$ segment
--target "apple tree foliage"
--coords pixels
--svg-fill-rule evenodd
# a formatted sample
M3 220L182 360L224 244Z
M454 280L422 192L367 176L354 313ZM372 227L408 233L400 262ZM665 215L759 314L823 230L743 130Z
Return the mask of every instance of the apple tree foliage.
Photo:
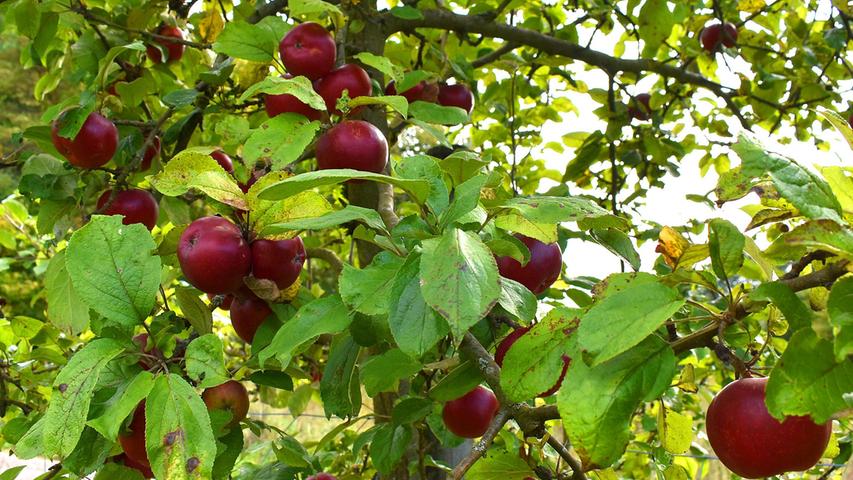
M712 455L703 430L705 408L716 390L746 372L769 376L766 405L774 416L811 415L817 423L833 419L834 437L814 478L847 462L853 447L849 414L853 409L853 180L851 167L813 168L808 158L793 159L767 150L748 131L769 133L780 142L807 141L826 151L830 135L853 142L848 122L853 12L845 1L788 0L466 1L273 1L13 0L0 4L3 30L26 39L20 65L42 72L33 93L43 104L42 123L18 133L1 166L16 171L17 191L0 203L0 261L5 305L0 323L0 409L3 444L20 458L48 457L56 462L44 478L135 479L140 473L110 461L121 450L115 441L141 399L149 400L146 449L157 478L305 478L323 470L343 479L384 478L535 478L696 478L712 465L694 456ZM207 298L184 281L176 257L177 238L190 221L212 213L234 219L252 239L303 237L310 261L296 290L283 293L248 282L274 309L249 346L243 343ZM295 24L311 20L330 28L338 43L339 60L363 65L372 76L374 95L338 103L381 129L392 147L385 173L315 169L314 141L331 123L288 114L267 118L262 95L290 93L312 106L324 106L305 78L283 79L277 43ZM538 298L521 284L500 277L495 255L526 261L530 252L512 233L562 245L567 266L576 258L565 242L580 239L605 246L626 267L603 278L563 276ZM714 206L749 197L752 220L744 231L724 218L667 226L636 214L649 190L674 182L685 157L699 158L702 173L720 176L716 190L684 199ZM254 402L289 408L297 419L311 398L343 423L319 440L307 441L253 417L230 429L227 416L205 410L199 393L234 378L248 386ZM107 167L83 171L69 166L50 141L50 122L69 110L71 131L96 110L119 126L119 149ZM441 406L480 384L494 390L502 406L489 433L457 466L445 463L441 453L461 444L441 423ZM161 209L154 231L93 212L100 193L118 184L154 191ZM477 104L470 116L463 110L383 93L392 79L398 88L450 80L473 87ZM187 50L178 62L153 64L144 53L163 21L184 30ZM739 33L735 47L705 51L697 38L705 24L733 21ZM508 353L500 370L492 359L495 346L513 327L533 326ZM155 367L144 371L133 335L146 331L157 349ZM162 153L150 171L137 172L141 156L155 134L162 138ZM657 241L658 261L641 269L637 245ZM208 154L219 147L236 159L234 175L225 172ZM566 355L572 359L561 390L546 399L534 398L557 382ZM577 124L572 113L591 107L603 126ZM643 92L651 94L645 120L630 112ZM260 164L265 174L245 192L240 188ZM547 128L563 133L557 140L543 138Z

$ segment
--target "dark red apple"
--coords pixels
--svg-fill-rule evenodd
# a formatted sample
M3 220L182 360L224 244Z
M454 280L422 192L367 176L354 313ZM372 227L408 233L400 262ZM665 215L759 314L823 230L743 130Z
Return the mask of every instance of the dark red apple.
M722 463L733 472L745 478L762 478L789 472L807 470L816 464L827 447L831 433L831 421L817 426L808 416L789 416L781 423L769 414L765 402L765 390L768 378L744 378L729 384L716 395L707 411L706 426L709 442Z
M225 294L237 291L243 284L243 277L249 274L251 267L251 250L238 226L221 217L209 216L194 220L180 236L177 255L182 271L188 282L203 292L211 294Z
M145 445L145 401L139 403L134 412L130 423L126 431L119 434L118 439L126 456L130 459L142 465L150 465Z
M562 267L562 253L557 243L546 244L538 240L519 234L514 235L525 244L530 251L530 261L524 266L510 256L496 257L499 270L501 276L514 280L524 285L536 295L541 294L553 284L559 277Z
M437 102L439 90L439 87L434 83L429 83L425 81L421 81L416 85L399 94L400 95L406 98L409 103L412 103L416 101L423 101L433 103ZM385 90L385 95L398 95L395 82L391 81L387 86Z
M97 202L97 208L100 213L104 215L120 215L124 216L122 223L126 225L137 223L143 224L151 231L156 224L159 212L159 207L157 201L149 192L138 189L131 189L118 192L113 200L107 208L103 208L107 203L112 194L112 190L105 191L99 198Z
M476 438L482 436L487 430L489 425L499 408L499 403L493 392L481 386L477 387L458 399L447 402L443 407L442 416L445 425L451 432L460 437L467 438Z
M138 471L145 479L153 479L154 475L149 464L145 464L137 462L130 458L125 455L124 464L125 466L133 469Z
M132 339L133 343L137 345L142 353L147 356L141 356L138 365L145 370L150 370L154 368L158 365L158 362L149 356L162 357L162 353L152 344L149 345L149 335L145 333L136 335Z
M256 332L260 326L273 312L265 301L250 291L241 291L240 295L235 296L230 308L230 316L232 325L235 331L241 339L248 343L252 343Z
M293 95L287 94L281 94L277 95L269 94L264 97L265 110L270 118L271 118L283 113L296 113L304 116L310 120L320 120L322 117L322 112L311 107L303 102ZM287 74L284 78L292 78L292 75Z
M234 295L229 294L227 295L223 295L222 303L217 307L223 310L229 310L233 301ZM208 299L213 302L215 295L207 294Z
M278 289L285 289L294 283L301 273L306 256L304 246L300 236L292 239L278 240L256 240L251 244L252 254L252 273L257 278L270 280L276 283Z
M346 168L377 173L383 172L388 159L388 143L381 131L371 123L360 120L348 120L340 123L321 135L317 143L316 154L319 169L341 169Z
M60 125L62 121L63 113L52 123L52 141L57 150L61 154L73 165L80 168L91 169L101 167L111 160L116 151L118 143L118 131L113 122L107 119L98 113L92 112L87 118L74 139L69 139L59 136Z
M852 129L853 127L853 114L851 114L848 118L848 123Z
M150 145L147 147L142 160L140 164L139 171L143 172L149 170L152 164L153 158L160 154L161 148L161 140L159 136L154 136Z
M224 151L220 150L215 150L210 154L224 170L230 174L233 174L234 169L232 160Z
M309 479L306 480L336 480L338 479L334 476L330 474L324 473L319 473L315 475L307 478Z
M504 338L497 347L494 358L498 366L502 367L505 356L512 345L520 338L529 331L531 327L523 327L516 329ZM562 355L562 361L563 367L560 375L555 385L551 388L536 396L543 398L550 396L557 392L561 386L566 374L571 361L571 358L566 355Z
M246 183L239 183L238 185L244 193L248 193L248 192L252 185L254 185L262 176L266 174L266 171L262 169L254 169L249 179Z
M167 51L168 57L166 61L168 63L175 62L181 59L186 45L171 40L163 39L158 39L154 41ZM183 40L183 32L175 26L163 25L155 32L162 36L170 37ZM163 63L161 50L152 45L148 45L146 51L148 58L154 63Z
M439 88L437 100L439 104L445 106L452 106L461 108L470 114L473 109L474 103L474 98L472 92L466 85L460 84L451 85L441 84Z
M362 96L369 96L372 91L372 86L370 78L365 70L358 66L353 64L345 64L319 79L315 82L314 87L316 91L324 100L328 112L340 115L342 113L336 107L337 101L346 89L350 99Z
M716 51L722 43L725 47L731 48L735 46L737 41L738 33L737 27L728 21L723 24L715 24L705 27L700 34L700 41L704 49L709 52Z
M333 36L321 25L311 22L306 22L295 27L286 34L279 44L279 51L283 64L289 73L294 76L304 76L310 79L315 80L331 72L335 65L336 59L336 45Z
M232 416L230 422L226 425L230 427L236 425L241 421L246 418L249 407L249 397L246 388L239 382L232 380L226 382L215 387L206 389L202 394L202 399L209 410L227 410L231 412Z
M651 109L650 102L651 96L645 92L634 96L634 104L628 107L628 112L629 116L641 121L645 121L651 118Z

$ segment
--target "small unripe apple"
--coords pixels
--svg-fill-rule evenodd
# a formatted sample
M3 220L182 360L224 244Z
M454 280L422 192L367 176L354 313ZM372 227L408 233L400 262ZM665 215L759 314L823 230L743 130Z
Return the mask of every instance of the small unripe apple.
M245 289L236 295L230 307L230 315L232 326L239 337L247 343L252 343L256 332L263 323L273 312L267 303L250 291Z
M322 117L322 112L311 107L300 100L296 96L289 94L267 94L264 98L265 109L269 117L271 118L283 113L295 113L300 114L311 120L320 120ZM284 78L292 78L292 75L287 74Z
M206 389L202 394L202 399L209 410L229 410L232 415L230 422L226 425L230 427L236 425L241 421L246 418L249 408L249 398L247 390L241 383L234 380L230 380L215 387Z
M474 98L472 92L466 85L460 84L451 85L441 84L439 88L437 100L439 104L445 106L452 106L461 108L470 114L473 109L474 103Z
M484 434L499 408L499 402L491 391L481 386L477 387L458 399L447 402L443 407L442 416L445 425L451 432L460 437L467 438L477 438Z
M288 32L279 44L279 52L283 63L289 74L296 76L304 76L310 79L315 80L331 72L335 65L336 57L336 45L333 36L321 25L311 22L306 22L295 27Z
M139 167L139 171L143 172L149 170L152 164L153 158L160 154L161 148L161 140L159 136L154 136L150 145L146 149Z
M509 256L497 257L496 259L501 276L514 280L524 285L536 295L543 293L558 279L562 268L562 253L557 243L546 244L538 240L518 234L514 235L527 246L530 252L530 261L522 267L521 263Z
M651 96L647 93L642 93L634 96L634 104L628 107L628 112L629 116L641 121L645 121L651 118L651 109L650 102Z
M145 370L150 370L154 368L158 365L156 360L148 357L152 356L161 357L162 353L153 344L149 345L149 335L145 333L136 335L132 339L133 343L137 345L142 353L148 356L141 356L138 365Z
M717 50L721 44L726 47L731 48L735 46L737 41L738 33L737 27L728 21L723 24L715 24L705 27L700 34L700 41L704 49L709 52L713 52Z
M324 473L319 473L315 475L307 478L309 479L306 480L336 480L338 479L334 476L330 474Z
M232 159L222 150L215 150L210 154L224 170L230 174L233 174L234 170L233 163Z
M165 49L168 55L167 63L179 61L184 53L185 45L180 43L165 39L156 39L155 42ZM183 41L183 32L175 26L163 25L155 32L161 36L172 37ZM146 52L148 57L154 64L163 62L161 50L152 45L147 45Z
M143 224L151 231L156 225L159 212L159 207L155 198L149 192L138 189L130 189L117 192L114 199L105 210L103 208L109 200L112 194L112 190L105 191L99 198L97 202L97 208L101 214L108 215L120 215L124 216L122 223L126 225L137 223Z
M300 237L296 237L292 239L278 240L256 240L251 244L252 254L252 273L256 278L270 280L274 282L279 289L285 289L294 283L301 273L306 256L304 245Z
M826 449L831 435L831 421L819 425L814 423L809 416L788 416L781 423L769 414L765 402L765 393L767 378L744 378L729 384L718 393L709 405L706 418L706 429L710 444L722 463L731 471L745 478L763 478L788 472L808 470L817 463Z
M203 292L213 294L225 294L237 291L243 284L243 277L249 274L251 267L251 251L249 245L236 225L221 217L209 216L194 220L180 236L177 255L182 271L188 282Z
M362 96L370 96L372 90L372 86L370 78L366 71L357 65L351 64L345 64L319 79L313 84L316 91L324 100L328 112L340 115L341 111L336 108L337 101L346 89L350 99Z
M400 95L406 98L409 103L412 103L416 101L421 101L433 103L437 102L438 98L439 88L435 83L428 83L427 81L423 81L401 93L397 92L396 86L394 81L391 81L387 86L385 90L385 95Z
M383 171L388 160L388 143L381 131L371 123L360 120L346 120L331 128L320 137L317 143L316 154L319 169L339 169L346 168L370 172L379 173Z
M118 439L126 457L142 465L150 465L145 445L145 424L146 420L145 413L145 401L139 403L134 412L130 423L126 431L119 434Z
M116 151L118 143L118 131L114 123L96 112L92 112L87 118L74 139L69 139L59 136L60 126L62 115L52 123L52 141L57 150L61 154L73 165L80 168L91 169L101 167L111 160Z
M525 334L529 331L531 327L523 327L516 329L504 338L497 347L494 358L498 366L502 367L504 359L511 346ZM562 359L562 371L555 385L546 391L537 395L537 397L544 398L554 394L559 390L566 375L569 366L571 362L571 358L563 354Z

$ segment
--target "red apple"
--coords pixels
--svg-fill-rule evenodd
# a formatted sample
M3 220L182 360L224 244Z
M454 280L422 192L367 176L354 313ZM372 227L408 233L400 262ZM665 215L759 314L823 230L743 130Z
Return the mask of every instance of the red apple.
M116 151L118 143L118 131L113 123L98 113L92 112L87 118L74 139L69 139L59 136L60 125L63 114L52 123L52 141L57 150L73 165L80 168L91 169L101 167L110 161Z
M270 280L276 283L278 289L285 289L294 283L301 273L306 256L304 246L300 236L292 239L278 240L256 240L251 244L252 254L252 273L257 278Z
M124 216L122 223L126 225L137 223L143 224L151 231L156 224L159 212L159 207L157 201L149 192L138 189L131 189L118 192L113 200L106 209L103 208L109 200L112 194L112 190L105 191L99 198L97 202L97 208L100 213L104 215L120 215Z
M441 84L439 88L437 100L439 104L445 106L452 106L461 108L470 114L473 109L474 103L474 98L472 92L466 85L458 84L453 85Z
M781 423L769 414L765 402L765 390L768 378L744 378L729 384L716 395L707 411L706 426L709 442L722 463L733 472L745 478L760 478L778 475L787 472L807 470L816 464L827 447L831 433L831 421L817 426L808 416L788 416Z
M225 294L237 291L243 284L243 277L249 274L251 267L251 251L249 245L236 225L221 217L209 216L194 220L180 236L177 255L182 271L188 282L205 293L214 294Z
M400 95L406 98L409 103L412 103L416 101L423 101L433 103L437 102L439 90L437 85L433 83L429 83L425 81L418 82L418 84L399 94ZM385 90L385 95L398 95L395 82L391 81L387 86Z
M244 193L248 193L248 192L252 185L254 185L262 176L266 174L266 171L262 169L254 169L249 179L246 183L239 183L238 185Z
M229 310L234 299L234 295L228 294L229 295L224 295L222 301L218 307L223 310ZM208 299L211 301L214 299L215 295L207 294Z
M229 410L232 415L231 421L226 425L230 427L237 425L240 421L246 418L249 407L249 397L246 388L239 382L232 380L226 382L215 387L209 388L202 393L202 398L208 410Z
M853 127L853 114L851 114L848 118L848 123L852 129Z
M546 244L538 240L519 234L514 235L525 244L530 251L530 261L524 266L510 256L496 257L499 270L501 276L514 280L524 285L536 295L543 293L558 279L562 268L562 253L557 243Z
M505 356L512 345L520 338L529 331L531 327L522 327L515 330L505 337L497 347L494 358L498 366L502 367ZM563 367L560 375L555 385L551 388L536 396L543 398L550 396L557 392L561 386L566 374L571 361L570 357L563 355L562 360Z
M339 169L346 168L377 173L383 172L388 160L388 143L381 131L369 122L358 120L348 120L340 123L321 135L317 143L316 154L319 169Z
M705 27L700 34L700 41L704 49L709 52L717 50L721 44L726 47L731 48L735 46L738 35L738 31L736 26L728 21L723 24L715 24Z
M224 151L220 150L215 150L210 154L224 170L230 174L233 174L234 169L232 160Z
M277 95L269 94L264 97L265 110L270 118L271 118L283 113L296 113L304 116L310 120L320 120L322 117L322 112L311 107L303 102L293 95L287 94L281 94ZM287 74L284 78L292 78L292 75Z
M145 446L145 401L139 403L134 412L130 423L128 426L127 431L119 434L118 439L126 456L130 459L142 465L150 465Z
M170 40L162 39L158 39L154 41L165 49L168 53L167 63L174 62L180 60L184 52L185 45ZM175 26L163 25L156 31L159 35L183 40L183 32ZM154 63L163 63L161 50L152 45L148 45L146 51L148 58Z
M650 102L651 96L646 93L642 93L635 96L633 105L629 106L628 111L629 116L641 121L645 121L651 118L651 109Z
M145 333L136 335L132 339L133 343L137 345L142 353L149 356L154 356L161 357L162 353L152 344L149 345L149 335ZM138 365L145 370L150 370L154 368L158 365L157 361L151 358L145 356L141 356Z
M487 430L489 425L499 408L499 402L491 391L481 386L477 387L460 398L448 402L443 406L442 417L445 425L451 432L460 437L467 438L476 438L482 436Z
M252 343L257 330L261 325L273 312L265 301L250 291L241 291L234 299L230 308L230 316L232 325L235 331L241 339L248 343Z
M135 461L129 457L128 458L125 454L123 462L126 467L131 468L138 471L145 479L153 479L154 475L149 464L145 464Z
M321 25L311 22L306 22L295 27L286 34L279 44L279 52L283 63L288 72L294 76L305 76L312 80L317 79L329 73L334 68L336 60L336 45L333 36Z
M338 479L334 476L330 474L324 473L319 473L315 475L307 478L309 479L306 480L336 480Z
M143 172L149 170L152 164L153 158L160 154L161 148L161 140L159 136L154 136L151 144L147 147L142 160L140 164L139 171Z
M353 64L345 64L319 79L315 82L314 87L317 93L324 99L328 112L338 114L342 114L336 107L337 101L346 89L350 99L362 96L369 96L372 91L372 86L370 78L365 70L358 66Z

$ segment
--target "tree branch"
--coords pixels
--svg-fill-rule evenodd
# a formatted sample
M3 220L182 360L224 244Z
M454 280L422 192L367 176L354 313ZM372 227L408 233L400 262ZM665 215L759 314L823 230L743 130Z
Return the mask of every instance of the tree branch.
M505 54L521 46L513 42L507 42L499 48L472 61L471 64L473 68L480 68L498 59Z
M564 445L551 436L548 436L547 442L557 453L564 460L569 464L573 472L572 479L575 480L585 480L586 478L583 472L583 469L580 461L574 457Z
M470 452L454 469L452 475L452 480L461 480L465 474L485 453L510 417L508 410L502 407L497 413L479 442L473 446Z
M310 248L306 250L306 255L310 258L314 258L323 260L328 263L335 272L337 276L343 269L344 263L337 255L334 251L324 248Z
M399 222L399 218L395 212L394 190L392 185L383 183L377 184L378 192L378 197L377 210L382 218L388 230L391 231Z

